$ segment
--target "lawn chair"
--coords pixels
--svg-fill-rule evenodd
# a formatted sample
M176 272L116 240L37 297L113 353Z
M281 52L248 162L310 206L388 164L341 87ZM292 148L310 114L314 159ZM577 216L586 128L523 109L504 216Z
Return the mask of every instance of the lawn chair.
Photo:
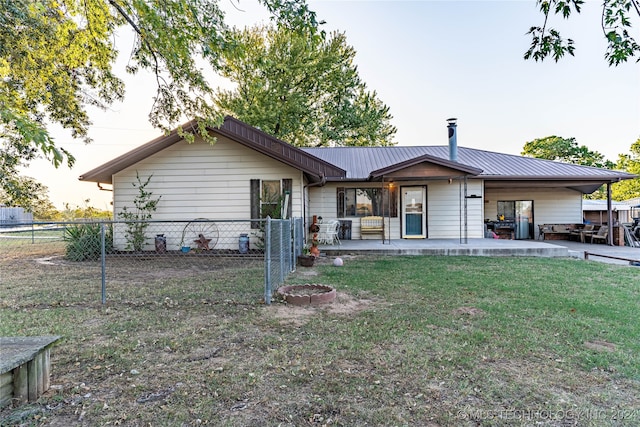
M320 243L325 244L333 244L336 240L340 245L341 243L338 237L338 230L340 223L336 220L333 220L325 222L319 224L320 227L318 239Z
M593 224L586 224L583 229L577 230L579 234L580 241L581 243L585 243L586 239L587 236L591 237L593 235L597 233Z
M601 226L597 232L597 233L591 235L591 243L594 243L602 241L602 243L607 243L608 233L608 226Z

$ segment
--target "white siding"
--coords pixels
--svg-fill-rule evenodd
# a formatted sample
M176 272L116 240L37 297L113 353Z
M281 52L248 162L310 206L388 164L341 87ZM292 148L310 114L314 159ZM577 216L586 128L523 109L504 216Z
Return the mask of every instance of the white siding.
M136 171L140 176L143 183L149 175L154 174L146 190L152 191L154 198L162 196L157 209L153 214L153 220L188 220L198 218L205 218L214 220L251 219L250 210L250 179L272 180L293 179L292 211L289 215L299 217L303 215L302 195L302 174L298 170L225 138L218 136L216 143L212 145L201 140L189 144L183 141L157 153L120 172L113 177L114 199L114 218L119 219L118 214L124 206L133 208L133 201L139 191L131 184L136 182ZM180 237L167 235L168 249L176 250ZM147 235L152 236L163 231L149 229ZM248 222L246 233L251 232ZM114 240L119 242L121 236Z
M459 186L457 180L450 184L446 181L416 181L396 183L401 188L405 186L419 186L426 185L427 191L427 226L429 238L460 238L461 226L464 234L464 216L460 208L464 203L464 188ZM337 218L337 187L354 188L381 188L381 183L363 183L359 182L349 183L330 183L322 187L309 187L308 219L314 215L321 216L325 219L337 219L352 220L352 239L360 239L360 230L359 217ZM483 221L483 204L481 199L467 199L467 230L469 238L480 238L484 236ZM390 228L391 234L390 239L401 239L400 218L399 217L390 219L385 218L385 227ZM474 194L482 196L482 182L478 180L468 181L467 194ZM398 215L401 215L400 200L397 200L398 206ZM379 236L365 236L369 239ZM387 230L385 237L390 238Z
M485 218L492 220L497 218L497 201L522 200L533 200L534 232L537 239L538 235L538 225L552 223L582 223L582 193L573 190L562 188L515 188L493 189L486 189L485 198Z
M352 221L352 239L360 239L360 226L359 217L351 217L337 218L337 187L352 188L381 188L381 183L342 182L340 183L330 183L321 187L309 187L308 214L308 220L309 224L313 215L320 216L325 220L330 220L335 219ZM390 228L391 232L391 238L396 239L400 238L398 218L391 218L390 227L389 226L389 219L385 218L385 226ZM381 235L370 235L365 238L381 240ZM388 231L385 231L385 238L389 238Z
M464 237L464 183L454 180L453 182L441 181L429 182L427 186L428 224L428 238L457 238ZM483 209L482 198L476 199L467 199L467 238L484 238L483 223ZM467 186L467 195L483 195L483 183L479 180L469 180Z

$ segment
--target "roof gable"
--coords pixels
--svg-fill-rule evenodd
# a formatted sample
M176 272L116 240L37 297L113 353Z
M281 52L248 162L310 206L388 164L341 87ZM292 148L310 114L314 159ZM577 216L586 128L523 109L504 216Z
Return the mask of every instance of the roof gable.
M370 178L375 179L382 177L394 178L399 179L405 178L409 179L417 177L426 178L438 178L465 175L479 175L483 170L429 155L423 155L416 158L397 163L371 172Z
M337 177L346 175L345 171L339 167L316 157L244 123L228 115L220 127L209 129L211 133L221 135L299 170L304 172L310 182L320 182L327 176ZM79 180L109 184L112 183L112 176L150 156L163 150L183 140L176 129L169 133L153 140L114 159L80 176ZM195 121L190 121L181 127L186 130L196 127Z

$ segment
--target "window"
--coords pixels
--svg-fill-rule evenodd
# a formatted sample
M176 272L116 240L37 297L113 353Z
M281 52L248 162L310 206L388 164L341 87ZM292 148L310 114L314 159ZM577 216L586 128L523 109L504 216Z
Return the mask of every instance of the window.
M272 218L281 218L286 215L286 218L290 218L292 213L292 201L291 195L293 180L286 178L281 180L266 180L254 179L250 180L250 213L251 219L265 218L268 216ZM251 222L251 228L259 228L260 225L258 221Z
M497 210L498 218L503 218L508 221L515 221L515 201L497 201Z
M372 215L397 217L397 187L391 188L391 199L389 199L389 192L388 188L337 188L337 217L359 217Z
M268 216L272 218L279 218L281 209L281 182L278 180L263 180L261 183L260 212L260 218L265 218Z

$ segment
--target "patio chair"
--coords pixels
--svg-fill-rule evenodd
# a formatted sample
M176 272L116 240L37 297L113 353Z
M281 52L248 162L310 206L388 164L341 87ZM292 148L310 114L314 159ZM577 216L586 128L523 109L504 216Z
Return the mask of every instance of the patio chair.
M323 244L332 244L336 241L341 245L338 235L338 230L340 223L336 220L333 220L325 222L319 224L320 228L318 238L319 242Z
M586 224L583 229L578 230L580 241L581 243L585 243L586 239L587 236L591 237L593 235L597 232L594 225L592 224Z
M597 233L591 235L591 243L594 243L602 241L602 243L607 243L608 235L608 226L601 226L597 232Z

